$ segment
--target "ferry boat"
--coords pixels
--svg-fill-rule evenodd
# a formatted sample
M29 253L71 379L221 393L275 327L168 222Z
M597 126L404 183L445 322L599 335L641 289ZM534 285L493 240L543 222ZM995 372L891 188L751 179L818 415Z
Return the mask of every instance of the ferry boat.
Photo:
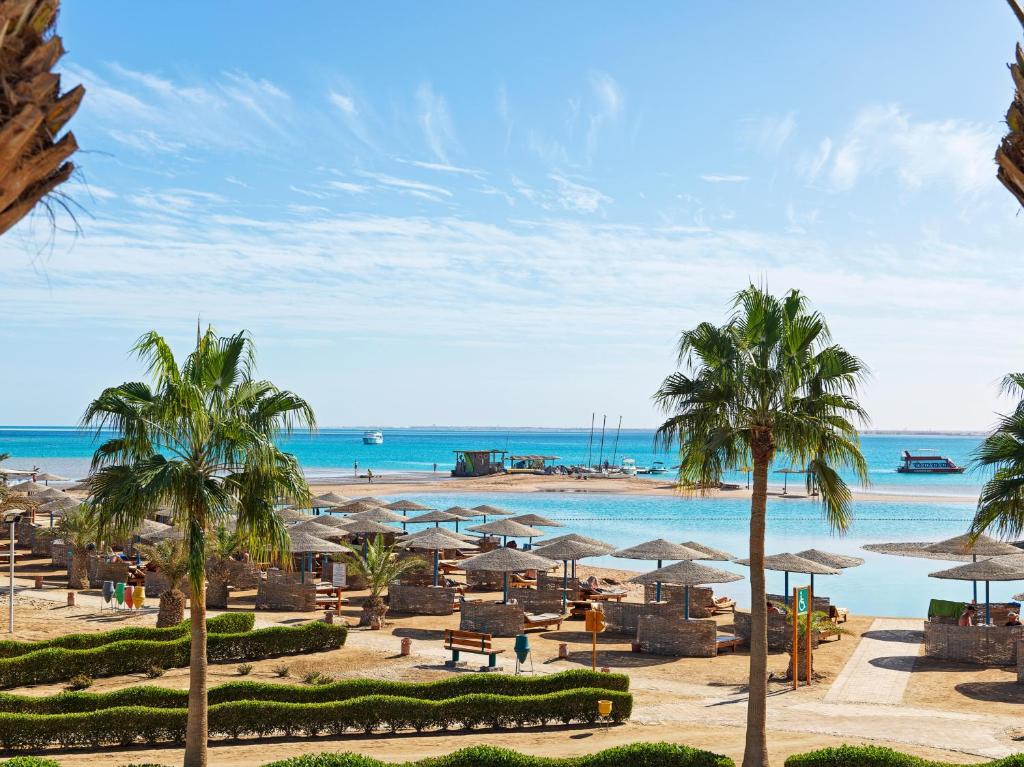
M933 452L926 452L922 451L915 454L905 450L902 459L902 464L896 467L896 471L900 473L963 473L965 468L958 465L950 459Z
M362 439L364 445L378 445L383 444L385 438L381 430L368 430L363 433Z

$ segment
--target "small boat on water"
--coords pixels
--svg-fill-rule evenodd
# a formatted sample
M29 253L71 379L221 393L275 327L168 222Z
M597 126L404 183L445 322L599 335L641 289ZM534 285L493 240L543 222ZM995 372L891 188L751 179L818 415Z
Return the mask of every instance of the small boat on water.
M384 443L384 436L381 430L368 430L363 432L362 440L364 445L379 445Z
M623 458L620 465L619 470L620 473L626 476L636 476L638 472L635 459L629 458Z
M902 462L895 470L899 473L963 473L966 468L958 465L952 460L933 451L921 451L912 453L906 449L903 453Z
M650 467L637 469L637 473L644 475L659 475L668 473L669 470L662 461L654 461Z

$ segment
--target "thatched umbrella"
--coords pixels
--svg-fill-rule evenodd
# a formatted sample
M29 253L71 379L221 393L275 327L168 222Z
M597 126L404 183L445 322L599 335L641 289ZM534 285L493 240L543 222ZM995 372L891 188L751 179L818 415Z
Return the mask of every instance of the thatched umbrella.
M461 565L467 571L478 571L499 572L503 573L503 604L508 602L508 573L529 570L547 570L556 565L554 561L534 554L530 552L505 547L501 547L462 561Z
M311 565L312 555L319 554L341 553L347 551L343 546L318 537L312 533L301 529L297 525L286 529L290 539L290 553L303 555L303 561L300 573L300 582L304 582L307 560Z
M564 538L557 542L547 542L542 546L532 550L536 555L563 562L563 610L567 601L568 579L568 564L571 560L575 564L580 559L589 557L606 555L609 551L604 547Z
M445 530L436 527L427 529L421 534L401 544L406 548L433 552L433 584L436 588L438 584L440 550L454 548L477 550L477 546L453 539Z
M445 509L444 511L462 518L467 519L479 517L486 523L486 516L487 516L485 512L456 505Z
M334 527L321 524L313 517L308 520L296 523L287 528L289 534L296 531L307 533L324 540L337 541L346 537L351 533L346 529Z
M970 534L964 534L937 542L926 547L926 551L934 554L964 556L970 554L972 562L976 562L978 556L1007 556L1024 553L1024 550L1000 541L986 535L980 535L972 541ZM977 582L973 583L973 599L977 602Z
M617 547L598 539L574 533L570 533L545 540L544 544L545 546L567 540L583 543L602 548L608 553L615 550Z
M990 581L1011 581L1024 580L1024 556L1005 556L986 559L957 566L946 570L930 573L928 577L956 580L985 581L985 621L987 625L991 619L989 585Z
M735 556L727 552L710 547L695 541L684 541L680 545L698 552L704 555L699 559L709 561L733 561Z
M435 527L439 527L441 522L455 522L455 530L458 531L458 522L467 520L466 518L445 511L437 510L433 510L416 516L405 519L405 523L410 524L425 524L434 523Z
M926 550L934 542L893 542L889 543L865 544L860 548L870 552L888 555L946 561L954 561L969 562L974 560L970 555L943 555L931 553Z
M432 508L413 501L403 499L392 503L387 504L384 508L394 511L400 511L404 515L411 511L428 511Z
M659 538L627 548L612 552L611 557L639 560L656 561L658 570L662 567L663 561L690 560L701 559L703 555L699 552L681 545L672 543L664 539ZM655 601L661 602L661 583L656 581Z
M343 504L335 509L344 514L351 514L365 512L382 506L383 504L377 503L373 503L362 500L355 500Z
M327 499L314 498L307 503L295 506L295 508L307 508L313 510L326 510L329 512L333 510L338 510L349 501L335 501Z
M436 530L450 537L453 541L460 542L474 542L478 539L460 532L456 532L450 529L437 527L431 528L428 527L416 532L411 533L407 533L402 537L403 542L421 537Z
M49 473L40 473L42 474L37 474L35 478L37 482L42 480L47 486L49 481L61 482L68 481L68 478Z
M287 508L283 509L278 509L273 512L282 519L286 521L302 521L312 519L311 515L302 512L293 508Z
M509 520L525 525L533 527L566 527L563 523L535 514L530 513L510 517Z
M402 523L404 525L407 520L404 516L382 507L377 507L367 511L351 514L347 517L347 521L358 520L369 520L382 523Z
M32 494L31 497L39 502L43 502L61 499L62 498L69 498L68 494L58 489L50 487L45 487L42 491Z
M764 569L784 572L784 602L789 605L789 572L812 575L839 575L841 571L791 553L783 553L775 555L764 556ZM735 560L737 564L749 566L749 559Z
M503 547L507 542L508 538L528 538L531 542L533 538L543 536L543 532L532 527L522 524L511 519L501 519L467 528L468 531L477 532L488 535L498 535L502 537Z
M370 496L366 496L355 499L355 502L358 502L372 504L378 506L384 506L388 503L383 500L376 497Z
M684 586L684 618L689 621L689 607L690 603L689 592L690 587L709 584L734 582L743 579L738 574L700 564L690 560L684 560L635 577L630 582L645 584L654 583L658 585L665 583Z
M31 481L27 481L11 486L8 490L12 492L24 493L30 496L34 495L47 489L46 486Z
M839 570L849 569L864 564L864 559L859 557L829 552L812 548L803 551L797 552L796 556ZM810 573L811 579L810 583L813 594L814 584L814 573Z
M337 529L348 529L350 523L348 518L337 517L330 515L320 515L309 519L319 525L326 527Z
M343 504L351 502L352 499L332 491L327 493L317 496L316 501L323 501L338 504Z
M481 512L489 516L510 516L514 515L514 512L488 504L483 504L473 507L473 510Z
M354 520L350 517L346 519L346 529L350 534L365 535L389 534L402 535L402 530L396 527L367 519L356 519Z
M140 541L147 543L156 543L163 540L183 541L185 536L181 530L167 525L164 530L155 530L151 532L147 532L140 534Z

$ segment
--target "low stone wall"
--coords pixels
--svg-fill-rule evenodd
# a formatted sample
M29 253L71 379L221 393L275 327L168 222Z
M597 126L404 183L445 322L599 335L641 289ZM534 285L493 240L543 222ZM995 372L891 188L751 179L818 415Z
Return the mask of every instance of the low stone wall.
M33 557L50 557L52 554L51 550L53 541L55 537L51 528L36 526L33 531L30 544Z
M316 610L316 587L311 573L304 583L300 581L300 573L269 570L265 580L261 580L258 586L255 604L255 609L279 610L301 612L312 612Z
M433 567L429 569L420 570L404 573L399 582L402 586L433 587ZM443 583L445 576L439 572L438 575L438 584Z
M257 588L263 576L258 565L252 561L246 562L230 559L221 564L228 574L227 583L232 587L239 590L249 590Z
M454 613L454 602L457 596L456 588L403 584L395 582L389 585L388 591L390 611L399 613L446 616Z
M518 589L513 593L515 599L522 607L525 612L533 614L546 613L563 614L563 600L561 591L543 590Z
M650 615L681 620L683 619L682 605L665 603L659 604L643 604L628 602L618 602L609 601L601 603L606 621L606 630L613 633L636 635L640 618L645 615Z
M163 572L146 570L145 573L145 596L149 598L159 597L163 593L170 590L169 580ZM184 593L188 593L186 578L181 580L178 585L178 589Z
M524 632L524 611L521 605L504 604L492 602L479 602L467 601L461 606L460 625L460 630L491 634L498 637L512 637Z
M713 589L708 587L696 586L690 588L690 618L708 618L714 616ZM676 605L680 607L684 606L685 592L685 587L672 584L662 584L661 593L661 601ZM644 591L645 602L654 602L657 591L656 586L651 584L645 584Z
M1017 680L1018 684L1024 684L1024 640L1019 640L1017 643Z
M998 665L1002 666L1018 664L1018 646L1024 637L1024 627L986 626L962 626L930 621L924 621L925 653L927 657L969 662L984 665Z
M815 595L813 598L813 607L815 611L828 612L831 605L830 598L826 596L819 596ZM768 594L766 599L780 606L786 605L786 597L780 594ZM788 598L792 599L791 593Z
M499 572L471 570L466 572L466 582L469 590L476 591L500 591L503 587L503 574Z
M71 560L71 549L61 539L54 539L50 546L50 554L52 566L66 569L70 568Z
M653 654L677 657L714 657L717 653L716 637L717 633L717 625L713 619L692 619L688 621L669 616L644 615L639 618L637 632L637 641L643 651Z
M30 514L25 514L15 526L16 548L25 549L30 548L32 543L34 530L38 527L33 521L34 515ZM8 525L2 525L3 531L0 535L0 540L8 541L10 532Z
M105 557L95 557L90 556L90 587L95 588L102 587L102 583L108 580L115 583L127 581L129 574L129 564L119 559L113 562L107 561Z
M561 593L563 586L563 578L561 566L557 572L538 572L537 581L537 589L540 591L557 591ZM566 587L569 599L573 599L577 598L579 589L579 579L570 577L569 576Z
M792 643L792 635L793 627L786 619L786 615L770 614L767 618L767 633L768 649L772 651L787 651ZM734 617L734 633L749 643L751 636L751 617L749 611L736 610ZM820 642L820 633L815 630L812 634L812 648L817 648Z

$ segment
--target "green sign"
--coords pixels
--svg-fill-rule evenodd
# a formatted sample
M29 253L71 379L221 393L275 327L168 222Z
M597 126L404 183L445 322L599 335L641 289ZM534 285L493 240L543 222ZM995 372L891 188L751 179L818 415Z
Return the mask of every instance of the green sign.
M804 615L808 613L810 600L809 587L801 587L797 589L796 596L796 615Z

